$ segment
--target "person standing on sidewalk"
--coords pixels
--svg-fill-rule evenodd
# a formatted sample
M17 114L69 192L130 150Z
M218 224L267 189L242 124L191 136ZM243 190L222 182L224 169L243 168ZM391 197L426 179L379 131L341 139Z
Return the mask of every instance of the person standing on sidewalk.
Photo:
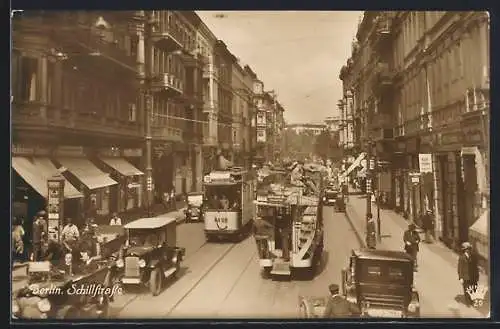
M371 213L366 214L367 220L367 229L366 240L366 244L369 249L375 249L376 247L376 226L375 222Z
M172 211L173 211L177 210L176 205L176 203L175 188L173 184L170 193L170 197L171 207Z
M479 269L477 256L472 249L472 245L468 242L463 242L461 248L462 252L459 257L458 264L458 274L459 280L462 285L464 293L465 300L468 306L473 304L469 291L474 291L477 287L479 279Z
M23 260L24 252L24 244L23 240L25 233L22 224L23 223L22 218L14 218L14 225L12 231L12 238L13 248L14 254L13 261L21 261Z
M417 256L419 249L420 238L419 234L416 230L416 226L413 222L408 225L408 229L404 232L403 239L405 246L405 251L413 258L414 264L414 270L417 271L418 267Z
M329 286L330 296L327 302L324 313L324 317L329 318L346 318L357 317L361 315L361 311L357 305L348 301L344 297L339 294L339 285L335 284L332 284Z
M422 216L422 223L423 227L422 227L425 233L425 242L428 243L432 243L433 241L434 224L434 220L432 210L429 209L425 211L427 212Z
M44 219L45 213L44 211L40 211L37 215L35 220L33 224L32 243L32 255L33 261L39 261L41 258L43 253L42 248L45 240L47 236L46 228Z

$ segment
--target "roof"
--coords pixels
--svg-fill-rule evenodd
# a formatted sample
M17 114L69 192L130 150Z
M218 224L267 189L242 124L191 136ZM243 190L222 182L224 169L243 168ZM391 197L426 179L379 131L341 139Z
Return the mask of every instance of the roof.
M402 251L386 250L361 249L361 250L352 250L353 255L359 258L371 259L384 260L391 260L408 262L412 262L411 256L406 253Z
M176 219L172 217L154 217L152 218L141 218L129 223L124 226L127 229L154 229L162 227L170 224L176 222Z

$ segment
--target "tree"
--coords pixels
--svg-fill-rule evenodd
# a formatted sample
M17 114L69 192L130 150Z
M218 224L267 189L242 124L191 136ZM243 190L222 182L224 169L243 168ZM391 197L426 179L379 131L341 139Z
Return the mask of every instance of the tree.
M314 145L314 152L324 160L326 161L327 159L338 160L342 159L343 155L343 151L339 145L339 132L337 131L332 132L325 129L321 134L317 136Z

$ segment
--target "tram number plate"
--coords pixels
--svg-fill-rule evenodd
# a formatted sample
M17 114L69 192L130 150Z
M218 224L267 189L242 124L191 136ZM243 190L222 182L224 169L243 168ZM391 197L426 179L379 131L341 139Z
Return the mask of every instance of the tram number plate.
M222 223L227 224L228 220L227 218L223 217L215 217L215 222L218 223Z

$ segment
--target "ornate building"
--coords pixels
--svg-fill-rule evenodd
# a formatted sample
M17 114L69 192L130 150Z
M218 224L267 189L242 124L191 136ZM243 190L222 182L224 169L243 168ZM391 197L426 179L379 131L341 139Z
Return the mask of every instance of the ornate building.
M342 69L340 77L344 84L344 97L353 99L354 136L357 143L364 149L371 146L378 159L391 160L391 169L385 173L390 176L390 190L395 208L417 221L427 208L434 211L437 221L437 235L452 248L469 239L469 229L488 207L489 199L489 166L487 156L489 152L489 15L484 12L434 12L414 11L410 12L366 12L359 26L351 57ZM410 173L421 172L418 180L411 181ZM424 167L423 159L429 159L431 164Z

